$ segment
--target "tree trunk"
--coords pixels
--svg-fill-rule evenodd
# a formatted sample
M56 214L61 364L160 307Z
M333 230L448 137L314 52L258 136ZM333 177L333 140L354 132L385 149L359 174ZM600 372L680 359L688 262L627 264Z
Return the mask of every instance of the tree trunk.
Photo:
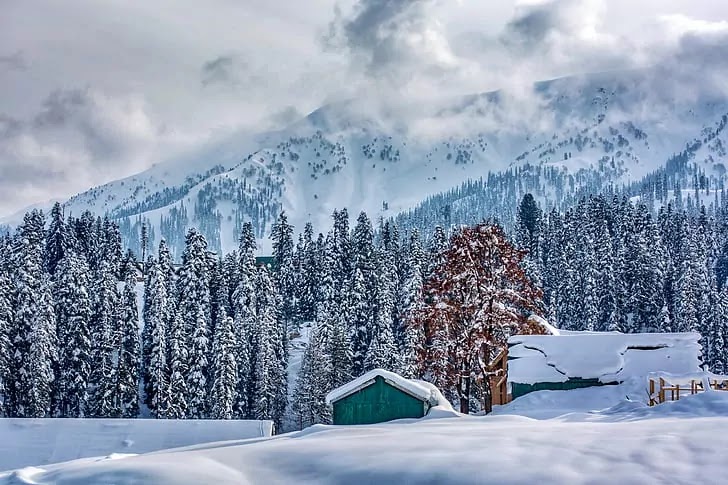
M471 381L470 376L470 372L463 368L461 372L458 393L460 397L460 412L464 414L469 414L470 386Z
M484 384L483 389L484 394L483 398L484 410L486 414L490 414L492 411L492 392L490 376L486 374L486 376L484 380Z

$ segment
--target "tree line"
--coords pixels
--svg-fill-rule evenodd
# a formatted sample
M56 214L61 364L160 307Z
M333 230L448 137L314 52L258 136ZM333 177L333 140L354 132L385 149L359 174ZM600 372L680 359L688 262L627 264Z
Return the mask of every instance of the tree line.
M528 193L518 205L510 236L494 221L467 227L435 227L426 241L415 228L402 235L394 220L373 222L362 212L351 225L347 210L334 211L332 229L323 235L307 224L297 236L283 213L272 227L272 264L257 264L254 227L243 224L238 250L222 256L210 251L203 235L195 229L187 230L181 262L176 264L164 239L143 263L123 247L116 223L87 214L66 218L57 204L47 220L40 211L29 212L15 232L0 239L0 392L3 415L25 417L150 417L185 419L273 419L279 427L291 422L301 427L331 419L324 397L328 391L374 368L385 368L411 378L424 378L436 383L447 397L469 410L488 409L488 362L513 332L534 331L526 325L531 314L543 315L562 329L635 332L701 331L704 359L714 372L725 372L728 311L728 215L724 204L690 213L669 203L655 218L643 203L614 195L585 197L568 210L544 212ZM305 331L309 338L294 383L289 390L289 341ZM460 388L462 376L468 377L468 392Z

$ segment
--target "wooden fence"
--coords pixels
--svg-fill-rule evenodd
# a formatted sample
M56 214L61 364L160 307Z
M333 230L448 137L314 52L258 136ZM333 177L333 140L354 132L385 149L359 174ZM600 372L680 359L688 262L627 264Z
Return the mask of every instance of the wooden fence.
M706 372L706 373L683 375L659 374L652 374L648 377L649 383L649 405L654 406L669 401L675 401L680 400L681 396L693 395L704 392L707 388L713 391L728 391L728 376L721 376Z

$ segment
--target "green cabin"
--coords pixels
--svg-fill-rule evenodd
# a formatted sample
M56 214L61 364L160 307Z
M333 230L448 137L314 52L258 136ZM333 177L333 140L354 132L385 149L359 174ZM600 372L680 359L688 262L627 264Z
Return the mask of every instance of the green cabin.
M396 374L380 369L376 369L331 392L327 397L327 402L333 406L333 425L352 425L371 424L406 418L423 418L434 404L431 389L421 384L404 378Z

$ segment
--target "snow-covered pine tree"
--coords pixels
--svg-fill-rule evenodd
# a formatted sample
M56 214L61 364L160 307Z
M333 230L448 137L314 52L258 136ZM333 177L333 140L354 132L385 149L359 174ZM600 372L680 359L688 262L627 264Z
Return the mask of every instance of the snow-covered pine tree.
M523 197L519 205L516 219L515 240L518 247L528 252L523 263L526 273L532 281L539 285L540 281L539 267L537 263L539 259L539 249L540 233L542 212L531 193L526 193Z
M3 256L0 256L0 416L6 416L5 406L7 402L7 398L6 387L11 376L9 373L12 357L11 353L12 349L10 340L11 328L13 324L12 317L12 309L10 297L12 290L10 281L6 274ZM1 247L0 249L6 249Z
M167 344L168 336L168 300L167 287L162 267L159 262L150 257L147 267L147 281L144 294L144 328L142 335L144 398L145 403L153 415L158 415L162 407L161 402L168 386Z
M88 387L91 368L91 337L90 333L91 307L92 303L89 285L89 269L85 257L70 248L56 266L54 289L54 295L59 347L59 372L56 382L56 388L58 393L57 414L62 417L83 417L88 409Z
M224 318L231 314L229 283L229 279L224 267L223 259L220 256L213 264L210 273L211 275L209 279L210 283L211 313L211 327L209 330L211 336L215 334L215 330L218 323Z
M257 318L256 292L255 288L256 270L255 258L256 242L251 223L245 223L242 229L238 254L238 267L237 286L233 292L232 299L232 309L234 317L235 347L234 351L238 372L236 399L234 407L234 415L236 419L246 419L252 417L253 401L255 391L253 373L256 363L258 343L260 333L256 324Z
M293 397L292 410L301 429L319 423L328 424L331 420L331 411L325 400L327 393L333 388L331 383L332 363L328 352L331 335L325 335L333 330L328 328L328 315L322 315L317 321L309 336L309 341L305 350L296 383L296 387Z
M686 246L679 277L677 282L676 313L676 320L675 324L676 330L681 332L692 331L698 331L699 324L698 309L699 304L696 292L698 286L699 272L699 263L696 261L699 253L695 237L690 237Z
M63 216L63 210L60 203L56 202L51 210L49 226L46 237L45 250L45 269L50 275L54 275L58 264L64 256L69 244L66 232L66 227Z
M724 375L728 373L728 285L724 284L723 288L719 294L718 303L716 311L715 325L713 339L713 347L715 356L710 369L713 373Z
M109 265L117 279L120 275L120 271L123 254L122 242L118 224L105 217L102 222L99 232L101 238L98 247L97 256L99 262L104 261Z
M349 286L349 279L352 275L354 260L352 244L349 226L349 217L346 207L340 211L334 211L333 216L333 230L331 234L333 248L332 250L335 256L335 267L332 271L337 290L342 291ZM319 244L319 248L323 250L323 245Z
M316 244L313 238L313 227L311 223L307 223L302 238L301 253L300 257L301 261L301 272L299 280L300 293L299 306L299 313L300 317L303 322L311 322L315 317L318 298L318 285L319 281L318 277L319 262L317 257Z
M207 249L207 243L203 235L193 227L187 232L185 247L182 257L182 264L177 281L177 292L179 309L183 319L186 336L190 337L202 313L206 331L210 326L210 297L208 280L209 272L209 267Z
M179 300L178 305L183 322L186 341L185 346L188 350L187 400L188 412L188 417L195 418L204 418L207 414L207 402L209 379L209 360L210 342L209 338L210 318L210 299L208 279L209 263L207 251L207 244L203 235L195 229L190 229L187 234L185 248L182 259L182 267L177 281Z
M285 212L281 212L276 222L272 228L271 238L273 249L273 280L281 298L281 305L279 316L284 324L287 332L287 328L297 328L300 324L296 318L296 307L297 309L294 266L294 255L293 226L289 224Z
M657 318L663 305L662 295L663 269L660 258L663 254L656 228L645 205L640 203L632 211L628 216L624 230L623 263L621 275L625 312L628 316L627 327L621 330L628 332L655 332L658 326Z
M364 370L368 371L377 368L381 368L392 371L397 371L400 367L398 350L396 344L393 331L394 323L393 318L395 306L395 295L398 278L392 252L384 248L380 248L377 252L377 266L376 307L374 322L372 327L371 342L366 354L364 364Z
M57 346L55 312L54 312L50 278L47 274L43 274L36 309L37 313L33 320L28 338L29 342L28 363L29 381L29 392L27 406L24 413L25 417L31 417L42 418L51 416L54 374L53 369L57 359Z
M136 276L133 272L126 275L120 301L119 312L120 336L116 376L117 386L117 399L121 417L128 418L138 417L139 411L140 355L139 319L136 295Z
M329 244L325 253L322 266L322 276L319 287L320 299L317 305L316 319L320 334L325 328L325 335L321 337L328 347L319 351L327 352L330 363L330 376L324 387L328 390L339 387L352 379L352 353L348 321L352 318L350 314L352 308L348 303L348 297L342 301L338 300L334 273L337 267L336 256L333 245L333 240L328 238Z
M116 382L116 366L118 362L118 353L120 336L119 331L119 297L116 278L111 261L101 260L94 276L94 287L96 291L96 295L94 303L91 329L92 343L92 366L89 380L90 390L90 415L94 417L119 417L120 411Z
M246 419L250 417L252 406L251 398L253 393L252 385L253 377L253 373L251 353L251 328L255 321L255 314L252 312L237 312L233 322L234 339L233 354L236 363L237 375L236 390L234 394L235 398L235 402L233 408L233 415L235 419Z
M286 387L281 381L285 374L285 367L278 353L282 338L280 331L276 305L276 297L273 283L265 267L260 267L257 272L256 279L256 325L258 337L253 378L254 399L253 404L253 416L257 419L273 419L279 427L283 417L281 410L281 398L286 399Z
M42 212L34 210L25 215L23 223L19 226L12 251L13 283L12 303L13 321L9 336L12 347L11 357L7 373L10 377L6 383L6 413L12 417L40 417L50 414L51 385L53 380L52 368L56 353L55 316L53 311L49 280L43 270L44 238L44 217Z
M424 308L423 279L423 273L424 255L418 243L418 236L415 229L411 237L408 262L405 266L406 274L399 305L400 316L399 343L401 357L399 370L401 375L408 378L419 377L418 355L420 351L420 347L424 341L424 327L417 321Z
M179 312L175 312L170 321L168 334L169 338L168 344L169 350L168 358L169 368L169 375L163 397L159 399L158 408L158 416L169 419L185 419L188 415L187 397L188 393L186 378L188 371L188 354L186 348L186 339L184 333L184 323Z
M74 220L73 229L74 235L73 239L75 243L77 251L83 255L86 259L91 271L95 271L98 260L96 256L96 247L100 241L96 227L96 220L90 211L84 211L79 218Z
M352 277L347 300L347 314L349 330L351 336L352 348L352 376L358 376L364 373L366 355L371 342L370 322L371 314L367 300L366 288L364 278L360 270L356 268Z
M232 419L234 414L234 406L237 401L237 393L238 375L237 362L235 354L235 338L232 317L222 316L215 330L213 349L213 382L211 396L212 401L211 414L214 419Z
M208 376L209 368L208 359L210 347L208 337L207 319L203 309L200 305L197 310L197 320L192 330L192 334L189 343L189 353L188 355L189 367L187 378L188 400L188 417L194 419L202 419L208 417Z

